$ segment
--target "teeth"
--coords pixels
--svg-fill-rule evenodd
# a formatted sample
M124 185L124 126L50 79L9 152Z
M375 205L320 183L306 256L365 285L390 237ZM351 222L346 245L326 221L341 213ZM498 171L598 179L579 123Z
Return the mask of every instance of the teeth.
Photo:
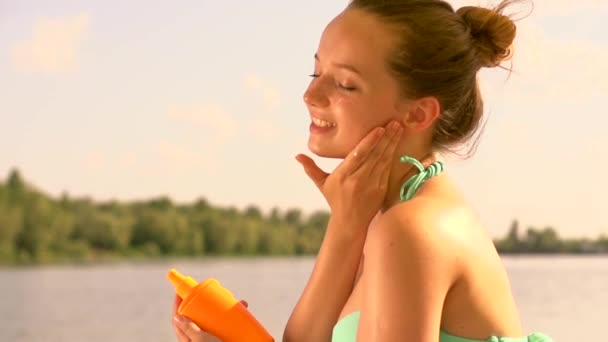
M313 117L312 116L312 120L315 125L321 127L335 127L336 125L336 123L334 123L326 121Z

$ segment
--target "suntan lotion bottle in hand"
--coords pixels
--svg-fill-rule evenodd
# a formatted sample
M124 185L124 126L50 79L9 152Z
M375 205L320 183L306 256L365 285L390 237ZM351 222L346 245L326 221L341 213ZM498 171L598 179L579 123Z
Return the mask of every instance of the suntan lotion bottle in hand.
M226 342L274 342L273 338L244 305L237 300L230 291L223 287L217 279L209 278L199 283L191 277L182 275L176 269L171 269L167 277L174 287L177 293L183 300L177 311L179 315L187 317L197 324L200 328Z

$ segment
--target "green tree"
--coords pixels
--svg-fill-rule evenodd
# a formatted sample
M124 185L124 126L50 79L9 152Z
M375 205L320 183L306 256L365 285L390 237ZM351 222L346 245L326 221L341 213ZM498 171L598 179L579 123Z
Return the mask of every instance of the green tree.
M235 230L239 237L239 238L236 244L234 252L243 255L252 255L258 253L258 246L261 236L260 232L261 230L261 221L249 218L249 220L246 215L246 218L241 220L236 221L234 226L230 228Z
M55 254L60 251L64 244L71 234L73 230L74 224L73 215L44 195L39 193L30 192L24 200L23 209L23 227L16 239L16 246L18 253L30 261L41 262L48 262L53 261Z
M11 205L1 200L0 201L0 263L11 263L14 261L16 254L16 246L17 238L21 232L23 224L23 216L22 209L19 207Z
M278 207L273 207L270 212L268 216L268 220L269 220L271 224L276 224L280 222L282 220L281 211Z
M262 214L260 209L257 206L251 205L245 209L244 217L250 219L255 220L259 220L262 218Z
M316 211L310 215L306 223L307 228L313 229L319 231L324 232L329 222L330 216L329 212L323 211Z
M525 241L525 251L533 253L542 253L559 252L562 246L556 231L552 227L548 227L541 231L536 230L532 228L528 229Z
M139 209L136 214L136 219L131 240L131 246L142 248L142 247L153 248L149 246L158 246L160 253L165 254L188 254L189 244L188 240L191 236L188 233L189 228L187 219L183 216L179 214L175 208L167 207L164 205L158 206L154 202L151 206Z
M285 216L285 222L290 225L295 226L299 226L302 222L302 214L301 210L296 208L293 208L286 211Z
M608 253L608 235L606 235L602 234L598 239L597 244L600 250L600 252L607 253Z
M511 253L520 252L523 247L519 237L519 224L517 220L514 220L511 225L506 237L502 239L497 241L496 245L499 252L504 253Z
M7 199L10 203L15 204L23 204L27 195L27 186L21 175L19 171L14 168L10 173L6 185L6 193Z
M239 232L234 227L234 223L237 221L233 211L229 211L222 213L217 213L209 216L205 223L204 229L205 233L205 251L211 254L232 254L237 250L237 246L239 242Z
M86 241L89 246L96 249L106 250L125 251L129 246L132 231L133 221L131 218L122 216L111 210L95 210L92 208L77 214L74 231L71 237L74 240L79 240Z
M258 249L262 254L271 255L292 255L296 253L297 232L295 226L283 224L277 224L279 225L274 225L262 232L259 242Z

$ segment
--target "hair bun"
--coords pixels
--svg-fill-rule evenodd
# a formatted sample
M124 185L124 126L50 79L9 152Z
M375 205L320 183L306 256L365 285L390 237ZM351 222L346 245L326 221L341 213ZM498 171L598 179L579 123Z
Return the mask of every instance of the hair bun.
M477 50L479 62L479 67L495 67L500 65L504 60L508 60L512 55L512 46L516 33L516 27L513 21L508 17L502 14L502 10L510 4L518 0L506 0L493 9L470 6L466 6L459 9L456 12L462 19L469 28L473 43Z

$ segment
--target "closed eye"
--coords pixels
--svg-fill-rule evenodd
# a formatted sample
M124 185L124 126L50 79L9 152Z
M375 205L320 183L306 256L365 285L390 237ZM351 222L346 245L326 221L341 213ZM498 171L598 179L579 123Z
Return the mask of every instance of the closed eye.
M352 92L356 90L356 88L347 86L340 83L336 83L336 87L341 90L349 92ZM310 74L312 75L308 75L313 78L317 78L320 77L320 74Z
M336 83L337 87L343 90L350 92L354 91L357 89L354 87L348 87L343 85L339 83Z

